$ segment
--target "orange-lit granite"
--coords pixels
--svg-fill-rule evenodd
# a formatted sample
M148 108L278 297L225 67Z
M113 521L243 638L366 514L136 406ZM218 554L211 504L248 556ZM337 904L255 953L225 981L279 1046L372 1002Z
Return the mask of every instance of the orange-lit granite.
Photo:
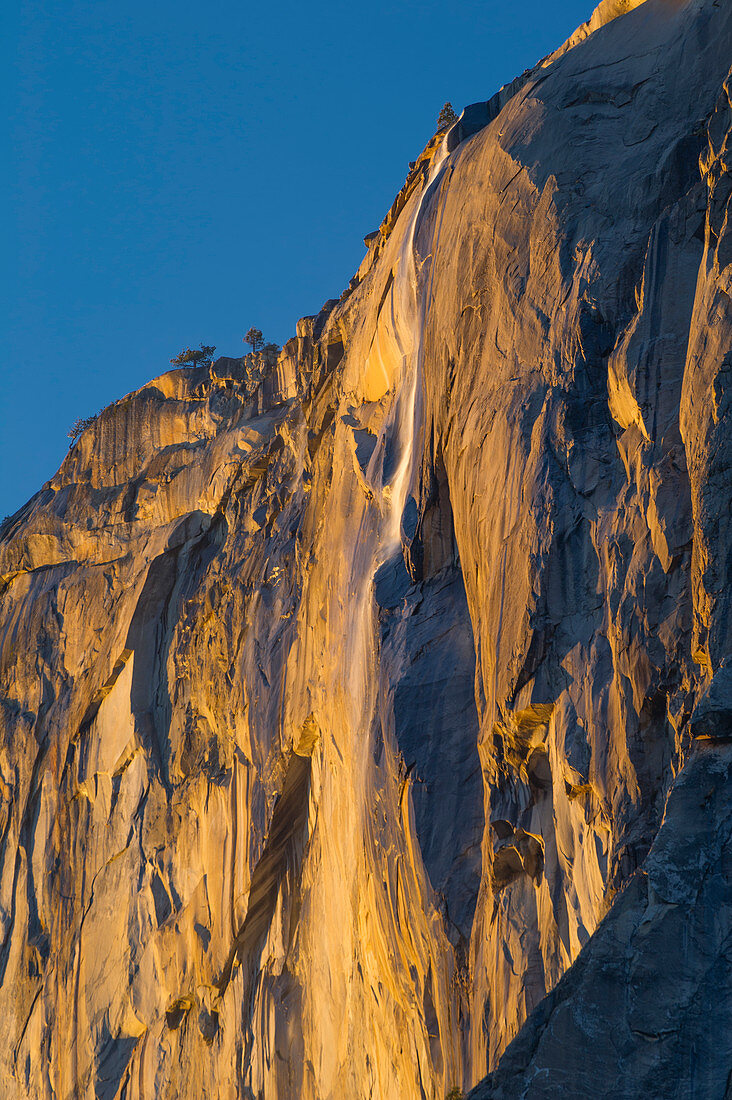
M442 1100L454 1084L491 1098L725 1096L732 1030L731 921L732 737L731 503L732 243L730 216L732 5L725 0L607 0L565 46L427 145L345 295L302 322L274 365L259 355L166 374L107 409L79 439L54 479L0 529L0 1092L4 1099Z

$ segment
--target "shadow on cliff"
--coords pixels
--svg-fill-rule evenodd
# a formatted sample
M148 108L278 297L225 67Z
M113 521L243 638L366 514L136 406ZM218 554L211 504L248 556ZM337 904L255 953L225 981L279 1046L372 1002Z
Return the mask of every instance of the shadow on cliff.
M139 738L148 756L148 763L167 790L171 790L169 767L172 749L169 736L172 714L172 705L168 680L168 659L174 632L186 602L197 590L211 562L225 542L229 527L222 515L211 520L204 512L196 511L187 516L175 529L166 548L151 564L128 631L126 649L134 654L131 693L131 708Z
M230 981L234 967L245 962L253 964L253 973L258 972L258 960L273 918L281 883L288 870L300 865L302 853L301 849L307 817L311 770L311 759L293 754L290 760L282 791L276 802L269 831L260 857L252 874L246 916L236 936L222 975L218 983L222 995Z
M381 646L380 720L382 735L393 737L405 766L404 783L409 779L416 831L424 864L442 910L448 937L459 951L467 951L481 878L481 843L484 825L482 777L478 753L479 721L475 698L475 648L463 577L457 551L449 489L442 456L438 453L428 475L421 506L409 496L401 522L402 548L380 568L375 578L375 598L380 608Z
M282 789L275 805L268 833L251 878L246 915L235 937L222 973L217 983L222 998L241 966L243 988L240 997L242 1008L244 1041L240 1065L245 1068L250 1062L255 1029L249 1025L254 1015L257 990L260 982L265 995L290 1004L293 1014L287 1045L293 1058L301 1040L292 1030L297 1014L295 1010L300 994L298 983L285 966L280 973L271 973L262 963L262 955L275 915L279 898L282 892L282 932L288 952L293 941L300 913L299 880L307 842L307 829L311 774L311 759L293 753L289 761ZM252 1096L242 1079L243 1096Z

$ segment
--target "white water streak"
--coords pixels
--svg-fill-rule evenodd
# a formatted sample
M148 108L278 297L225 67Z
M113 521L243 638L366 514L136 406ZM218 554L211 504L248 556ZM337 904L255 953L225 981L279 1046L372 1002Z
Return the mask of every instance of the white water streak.
M396 443L400 454L399 464L390 484L383 491L388 504L386 529L382 535L379 562L386 560L399 545L401 520L414 469L414 451L416 431L417 394L423 362L423 339L432 283L432 268L428 286L420 302L418 281L419 277L415 257L415 236L424 204L427 200L449 154L444 139L431 165L428 180L413 215L401 249L392 292L392 320L395 335L403 357L397 395L395 399L396 420ZM431 269L434 264L435 239L430 259Z
M376 323L386 323L402 360L394 384L392 410L382 440L391 435L390 446L396 449L398 460L397 468L381 490L384 509L372 528L373 514L365 513L356 539L351 567L351 584L352 602L344 638L342 655L347 669L346 678L354 728L361 726L366 716L372 714L375 700L368 698L371 679L370 657L373 634L373 580L379 568L396 553L400 546L401 519L412 479L415 461L414 449L417 432L417 397L423 358L423 336L432 284L432 270L426 292L420 297L419 274L415 257L415 237L423 209L434 193L433 188L449 155L444 140L433 160L427 181L404 234L390 295L390 316ZM429 263L434 263L435 240Z

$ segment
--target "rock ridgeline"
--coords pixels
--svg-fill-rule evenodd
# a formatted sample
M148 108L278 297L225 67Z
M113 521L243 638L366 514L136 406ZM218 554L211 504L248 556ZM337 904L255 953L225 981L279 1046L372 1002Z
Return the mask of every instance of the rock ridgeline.
M172 370L104 411L75 444L55 477L0 530L0 1077L3 1097L115 1100L219 1097L276 1100L442 1100L454 1085L483 1098L728 1098L732 1087L732 661L732 409L732 6L725 0L607 0L569 43L427 146L346 293L300 323L274 364L219 358L208 371Z

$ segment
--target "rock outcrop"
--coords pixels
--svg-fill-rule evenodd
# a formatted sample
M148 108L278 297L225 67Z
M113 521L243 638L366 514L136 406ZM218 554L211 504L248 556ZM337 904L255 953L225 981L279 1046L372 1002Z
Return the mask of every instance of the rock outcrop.
M607 0L567 44L427 145L344 295L300 323L275 364L221 358L208 370L173 370L105 410L74 445L57 475L0 530L0 1072L4 1098L191 1098L440 1100L456 1085L483 1097L728 1097L730 1088L731 627L732 123L732 6L724 0Z

